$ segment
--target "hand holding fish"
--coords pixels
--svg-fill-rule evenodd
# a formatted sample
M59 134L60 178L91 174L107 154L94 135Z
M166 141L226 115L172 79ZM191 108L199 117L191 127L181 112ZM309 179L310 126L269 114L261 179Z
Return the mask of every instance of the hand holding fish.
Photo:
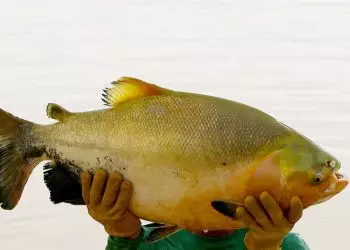
M141 220L127 210L132 192L132 186L130 182L123 180L123 176L118 173L113 173L108 177L107 173L102 170L98 170L93 177L87 172L82 173L82 188L83 198L86 204L91 217L103 225L107 233L112 236L118 237L135 238L139 235L141 228Z
M290 207L287 217L284 213L274 198L268 193L265 192L260 195L260 204L254 197L247 197L244 203L244 207L237 208L237 215L246 225L250 229L245 238L245 243L248 249L260 249L273 250L280 249L283 239L293 228L296 222L301 218L303 210L303 205L301 201L298 197L293 197L290 202Z

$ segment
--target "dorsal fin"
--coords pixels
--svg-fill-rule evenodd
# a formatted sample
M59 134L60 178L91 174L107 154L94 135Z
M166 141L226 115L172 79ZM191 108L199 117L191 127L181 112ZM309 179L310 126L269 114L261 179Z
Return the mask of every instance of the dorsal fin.
M121 77L116 81L112 82L113 87L104 89L104 92L102 100L103 100L106 106L115 107L123 102L138 98L144 96L163 95L171 93L172 91L168 89L162 88L156 85L149 83L143 81L135 78L127 77Z
M48 103L46 111L47 111L47 115L48 117L59 121L62 122L66 121L69 117L73 115L74 114L70 112L65 109L59 105L54 103Z

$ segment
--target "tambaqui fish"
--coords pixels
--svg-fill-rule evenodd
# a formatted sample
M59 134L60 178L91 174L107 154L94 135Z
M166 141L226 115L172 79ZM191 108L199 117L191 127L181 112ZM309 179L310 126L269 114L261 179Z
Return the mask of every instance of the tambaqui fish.
M109 106L100 110L84 112L71 112L56 104L48 104L47 109L48 117L56 119L56 123L48 125L39 125L16 117L0 109L0 202L3 209L11 210L18 204L27 181L34 167L44 160L50 160L51 164L45 166L44 179L50 191L51 200L56 203L84 204L81 196L80 173L84 170L104 169L109 172L118 171L133 183L134 191L129 208L132 213L145 220L168 225L163 228L169 231L187 229L192 231L241 228L243 224L236 219L233 208L249 195L258 196L264 191L270 192L284 208L288 207L290 198L295 195L301 197L305 208L322 202L341 192L348 184L348 178L339 172L341 164L339 160L306 137L267 114L257 109L244 104L211 96L176 91L160 87L134 78L123 77L112 83L113 87L104 89L104 103Z

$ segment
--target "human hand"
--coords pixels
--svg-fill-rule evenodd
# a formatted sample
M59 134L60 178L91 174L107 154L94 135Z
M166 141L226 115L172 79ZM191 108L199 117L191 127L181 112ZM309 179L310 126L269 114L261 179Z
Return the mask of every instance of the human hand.
M87 171L83 173L81 177L83 198L87 206L89 215L95 220L103 225L107 233L112 236L119 237L123 237L133 239L137 238L141 230L141 220L128 211L128 207L132 193L132 185L130 182L123 180L123 176L119 173L113 173L108 176L107 172L103 170L97 170L93 178Z
M296 222L301 218L303 211L303 205L301 201L298 197L293 197L290 202L290 207L287 217L274 198L269 193L265 192L259 196L260 202L252 196L247 197L244 202L244 207L239 207L236 211L238 218L242 220L249 229L249 230L245 237L245 244L248 250L253 250L257 249L274 250L279 249L285 236L292 230Z

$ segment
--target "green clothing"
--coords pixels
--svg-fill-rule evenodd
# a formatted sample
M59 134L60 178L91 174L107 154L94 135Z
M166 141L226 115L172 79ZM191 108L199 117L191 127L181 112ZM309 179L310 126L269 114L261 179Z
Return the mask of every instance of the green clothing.
M169 236L153 244L147 244L143 242L144 237L148 235L151 229L146 227L142 227L142 232L137 240L131 240L109 236L106 250L172 250L179 250L177 249L185 250L189 249L190 250L212 249L219 250L245 250L244 241L244 237L248 229L242 229L235 231L230 235L219 237L205 237L194 234L188 231L183 230ZM308 250L310 249L304 240L300 238L298 234L290 233L284 239L282 246L282 250Z

